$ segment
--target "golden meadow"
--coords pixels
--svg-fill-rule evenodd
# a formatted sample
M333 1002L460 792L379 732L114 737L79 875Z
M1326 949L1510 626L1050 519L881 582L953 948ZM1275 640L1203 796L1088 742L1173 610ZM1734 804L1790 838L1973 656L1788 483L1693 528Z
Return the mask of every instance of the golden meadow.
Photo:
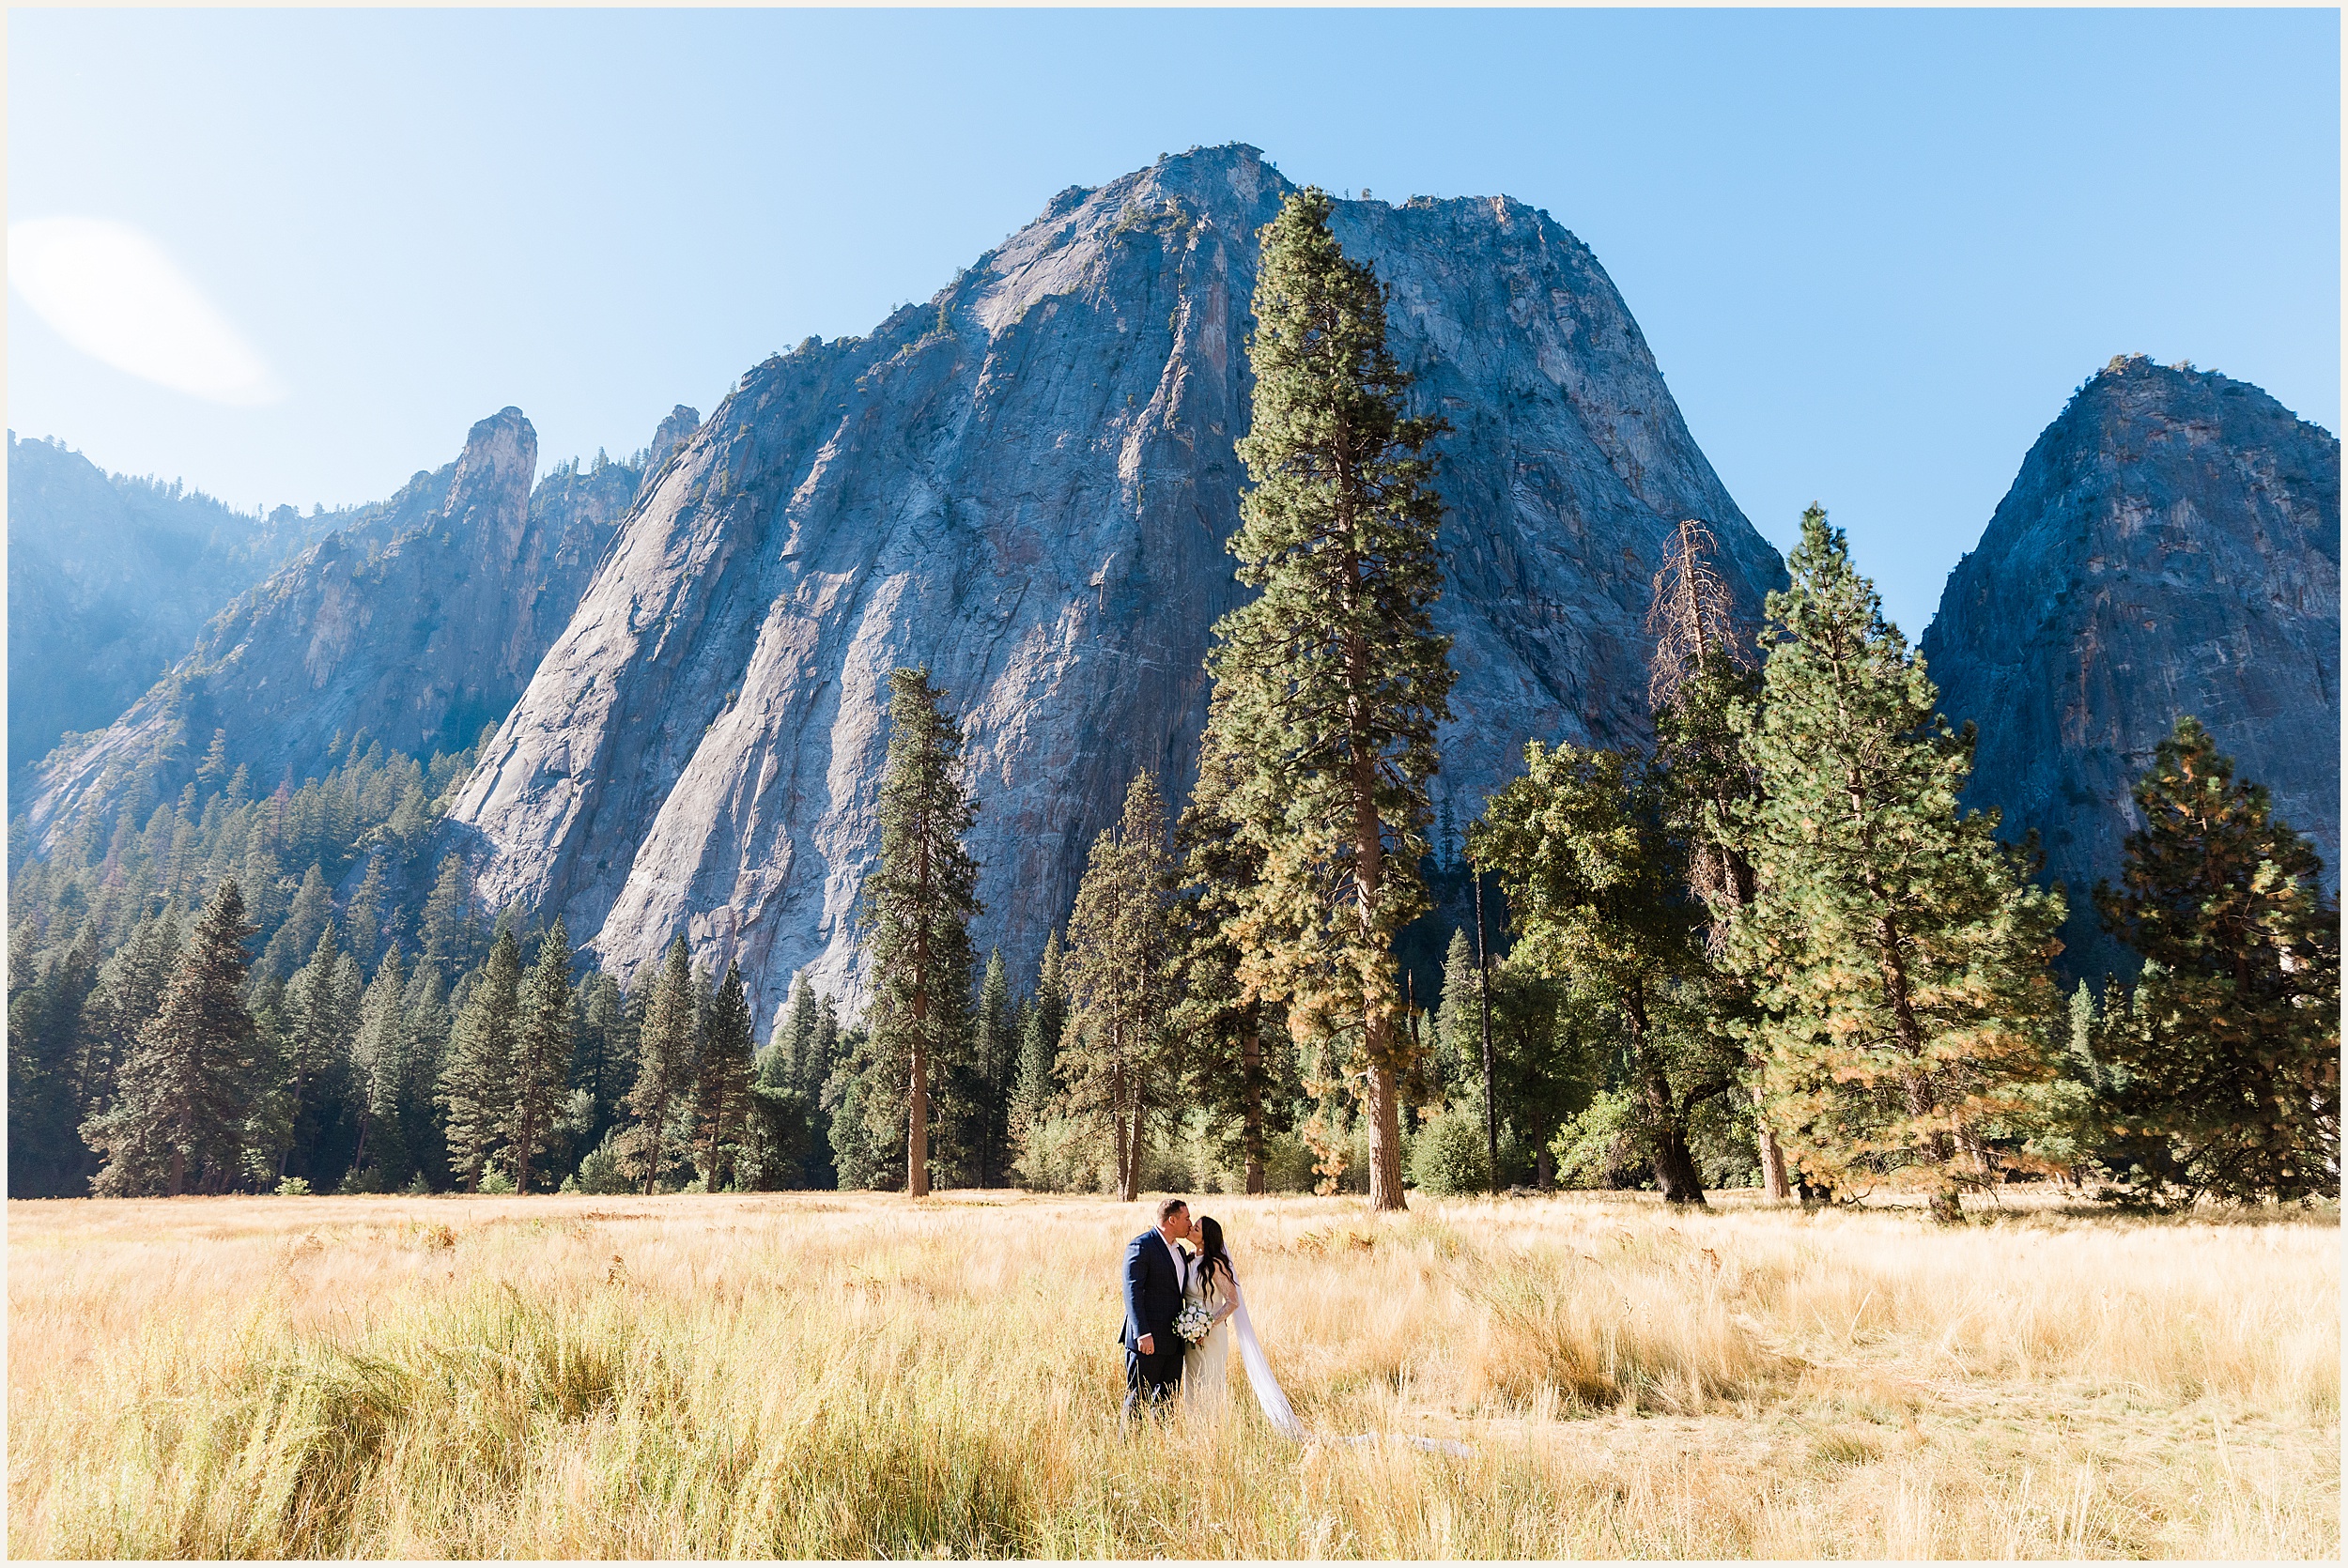
M1373 1220L1356 1199L1203 1197L1228 1232L1260 1332L1299 1413L1315 1430L1463 1438L1467 1459L1395 1443L1291 1447L1264 1425L1234 1360L1230 1420L1121 1432L1115 1271L1146 1206L987 1191L930 1199L840 1194L639 1199L269 1198L9 1205L8 1549L17 1556L2031 1557L2337 1558L2340 1542L2340 1236L2336 1210L2177 1221L2005 1207L1947 1232L1907 1211L1768 1208L1727 1194L1711 1213L1673 1213L1634 1195L1414 1202L1409 1216Z

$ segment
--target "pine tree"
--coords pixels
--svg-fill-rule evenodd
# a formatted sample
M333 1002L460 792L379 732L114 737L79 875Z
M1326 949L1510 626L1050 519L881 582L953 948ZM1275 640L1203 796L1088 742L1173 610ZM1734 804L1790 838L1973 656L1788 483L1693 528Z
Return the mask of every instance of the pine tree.
M1008 1181L1010 1159L1010 1103L1018 1064L1019 1036L1005 967L998 948L992 950L981 986L974 1027L974 1045L967 1094L972 1112L969 1137L976 1153L975 1172L980 1187L1001 1187Z
M86 1102L94 1025L87 1005L100 975L95 923L86 920L69 947L43 965L38 979L12 997L8 1008L8 1188L13 1196L68 1195L78 1191L86 1175L79 1126L94 1108Z
M1402 417L1406 377L1386 347L1384 293L1368 265L1347 260L1326 225L1331 199L1312 188L1290 196L1264 233L1254 305L1252 429L1238 447L1254 483L1229 546L1259 597L1219 622L1210 667L1216 683L1208 745L1234 764L1229 809L1265 861L1238 925L1247 992L1284 1000L1298 1040L1333 1036L1347 1041L1344 1077L1362 1085L1369 1129L1373 1207L1403 1207L1398 1087L1414 1068L1391 953L1396 934L1426 903L1416 867L1426 849L1436 725L1448 717L1448 639L1434 633L1429 613L1441 585L1432 461L1415 456L1443 428L1441 422Z
M439 1089L449 1058L454 1027L447 987L438 968L419 961L409 973L403 1001L410 1055L401 1075L398 1098L402 1138L408 1152L409 1176L421 1175L435 1190L448 1170L446 1130L440 1111Z
M1020 1057L1011 1120L1012 1133L1024 1155L1030 1133L1043 1120L1055 1093L1056 1067L1067 1016L1064 957L1058 930L1049 932L1040 964L1034 993L1021 1012Z
M1181 888L1174 911L1175 1025L1188 1042L1186 1097L1223 1125L1237 1122L1244 1191L1257 1195L1265 1190L1268 1073L1264 1045L1268 1004L1243 985L1237 924L1245 899L1260 883L1261 857L1222 805L1229 785L1219 754L1210 752L1197 788L1178 822L1176 840L1181 868Z
M673 938L649 988L649 1001L641 1028L637 1074L626 1103L634 1122L625 1154L630 1173L642 1180L645 1193L651 1195L675 1153L670 1127L689 1098L697 1054L691 959L682 934Z
M183 938L181 916L176 905L168 903L137 925L128 941L100 968L97 984L84 1010L84 1044L88 1053L80 1076L85 1085L82 1115L92 1115L112 1099L120 1067L127 1061L141 1030L159 1011L178 963Z
M811 1083L818 1086L828 1064L816 1064L810 1059L816 1042L818 1006L814 990L804 969L795 974L788 1003L777 1021L770 1054L761 1080L775 1087L791 1087L805 1093Z
M326 1162L348 1087L348 1067L358 1024L359 998L348 990L354 978L340 974L345 961L331 919L317 935L312 957L287 982L286 996L286 1081L278 1089L286 1103L276 1118L285 1141L276 1153L276 1175L301 1176L321 1191L327 1184Z
M352 1053L360 1123L352 1167L370 1191L390 1191L405 1184L417 1168L408 1147L401 1093L414 1049L406 1005L407 975L396 943L382 960L363 996L359 1027Z
M370 854L366 870L347 907L346 916L349 951L363 968L376 965L384 933L383 921L388 911L383 855Z
M441 859L436 879L421 916L418 930L424 961L439 969L446 979L469 967L476 939L472 913L472 891L470 875L461 857L453 852Z
M753 1021L739 963L731 963L705 1017L694 1086L695 1161L706 1191L713 1193L738 1183L738 1154L747 1135L749 1112Z
M1168 1016L1174 997L1171 856L1166 849L1165 810L1151 776L1143 771L1132 780L1120 822L1102 832L1094 843L1075 900L1065 965L1072 1012L1057 1063L1072 1114L1104 1129L1114 1153L1120 1197L1126 1202L1137 1198L1143 1153L1151 1125L1178 1102L1178 1066L1171 1058Z
M1695 1108L1736 1086L1738 1054L1703 1026L1715 998L1700 940L1706 908L1690 894L1686 838L1671 830L1666 780L1618 753L1561 745L1552 751L1536 740L1525 747L1526 771L1491 799L1483 821L1471 829L1470 854L1475 865L1499 867L1517 938L1506 967L1563 986L1573 999L1618 1024L1623 1047L1626 1130L1651 1165L1656 1187L1667 1203L1704 1206L1706 1199L1688 1140Z
M2338 1190L2340 1093L2340 953L2338 909L2323 894L2320 859L2307 839L2275 816L2266 789L2235 776L2234 764L2196 718L2184 715L2132 792L2145 826L2128 836L2120 886L2099 885L2094 898L2106 928L2146 961L2132 1002L2136 1026L2109 1031L2105 1052L2129 1082L2114 1106L2131 1128L2170 1143L2176 1179L2192 1195L2294 1200Z
M502 1147L511 1116L519 1019L519 947L510 929L499 933L487 960L458 1010L440 1082L440 1101L444 1110L449 1168L470 1191L479 1191L483 1176Z
M628 1012L627 1002L614 976L599 973L591 976L582 985L584 1003L571 1083L590 1094L595 1109L584 1142L590 1147L599 1145L615 1121L621 1105L630 1086L637 1052L634 1021Z
M959 776L960 730L942 709L943 693L930 684L927 670L900 669L892 674L891 731L878 806L882 838L879 864L865 886L859 933L871 963L873 998L868 1013L871 1068L894 1084L868 1084L857 1110L875 1126L896 1121L901 1102L907 1142L906 1180L909 1196L926 1196L930 1191L931 1088L934 1072L959 1058L967 1042L972 956L966 922L981 909L975 892L978 866L962 844L976 809Z
M1761 675L1735 624L1733 596L1711 564L1718 542L1699 522L1681 521L1654 580L1648 628L1658 636L1649 692L1656 734L1656 758L1670 783L1666 806L1675 835L1686 841L1688 890L1716 913L1706 933L1706 952L1716 967L1726 952L1727 922L1755 896L1754 875L1730 819L1754 799L1760 785L1732 723L1732 713L1760 701ZM1717 972L1707 1025L1722 1038L1753 1038L1754 1010L1750 988L1734 976ZM1755 1140L1765 1191L1772 1200L1791 1197L1782 1149L1766 1117L1755 1116ZM1747 1061L1744 1091L1757 1106L1762 1099L1757 1058Z
M1442 1082L1446 1099L1455 1106L1481 1100L1481 1026L1475 956L1465 929L1455 928L1446 951L1443 986L1434 1023Z
M283 923L266 946L263 962L274 974L288 975L315 951L319 938L332 922L332 897L319 866L313 862L305 873L288 907Z
M242 1000L248 960L244 945L251 935L239 885L224 880L205 906L156 1017L147 1024L123 1068L115 1103L85 1126L85 1138L105 1161L92 1187L99 1195L182 1194L193 1183L217 1192L239 1179L244 1169L244 1130L253 1090L255 1023Z
M542 938L536 959L519 985L517 1041L503 1138L514 1158L516 1192L528 1195L536 1161L554 1145L557 1124L567 1101L574 1045L574 999L570 981L571 945L565 922L559 917Z
M1769 1119L1805 1171L1835 1190L1881 1183L1926 1191L1937 1219L1959 1219L1959 1192L1991 1179L1976 1142L1981 1122L2026 1110L2022 1088L2050 1075L2045 1034L2062 1006L2047 972L2063 900L2032 885L2022 855L1997 841L1995 813L1960 813L1956 801L1971 767L1972 730L1953 734L1936 712L1937 691L1895 628L1883 620L1874 588L1852 568L1846 541L1815 506L1803 517L1803 542L1787 562L1793 586L1769 597L1768 612L1782 634L1766 659L1761 708L1738 710L1738 738L1759 778L1757 798L1735 810L1734 822L1759 884L1755 899L1730 919L1729 962L1754 985Z

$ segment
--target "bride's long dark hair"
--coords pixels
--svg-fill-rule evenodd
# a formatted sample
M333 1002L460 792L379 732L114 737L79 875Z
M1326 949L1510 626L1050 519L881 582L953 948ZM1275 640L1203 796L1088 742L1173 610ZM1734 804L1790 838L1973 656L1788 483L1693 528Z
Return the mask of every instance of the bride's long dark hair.
M1235 1281L1235 1275L1228 1253L1225 1249L1221 1228L1218 1222L1210 1217L1201 1217L1197 1223L1201 1264L1206 1271L1204 1278L1211 1282L1218 1269L1227 1283Z

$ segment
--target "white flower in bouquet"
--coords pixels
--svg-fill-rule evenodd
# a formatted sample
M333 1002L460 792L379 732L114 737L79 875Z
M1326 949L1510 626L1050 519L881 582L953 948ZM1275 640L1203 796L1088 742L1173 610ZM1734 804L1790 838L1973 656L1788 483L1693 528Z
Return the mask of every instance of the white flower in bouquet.
M1193 1345L1200 1344L1207 1337L1212 1326L1211 1314L1203 1304L1194 1301L1185 1304L1179 1313L1174 1325L1177 1334Z

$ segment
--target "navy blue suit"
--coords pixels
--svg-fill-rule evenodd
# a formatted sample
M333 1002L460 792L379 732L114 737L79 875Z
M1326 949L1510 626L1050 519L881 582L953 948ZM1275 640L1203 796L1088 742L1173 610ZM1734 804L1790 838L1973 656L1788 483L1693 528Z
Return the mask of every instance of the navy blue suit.
M1182 1302L1182 1284L1171 1246L1154 1227L1133 1239L1126 1251L1123 1272L1124 1318L1119 1336L1125 1348L1128 1390L1124 1407L1129 1416L1142 1404L1155 1405L1167 1398L1179 1385L1182 1373L1184 1345L1173 1329ZM1152 1353L1143 1354L1137 1343L1145 1334L1152 1338Z

